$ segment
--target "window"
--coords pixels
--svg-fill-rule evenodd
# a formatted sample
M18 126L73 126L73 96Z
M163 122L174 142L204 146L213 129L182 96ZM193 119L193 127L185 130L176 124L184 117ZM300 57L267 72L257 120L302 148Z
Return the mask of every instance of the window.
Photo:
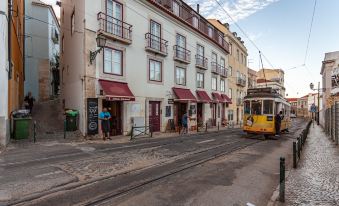
M243 57L244 59L243 53L241 53L241 61L242 65L244 61Z
M237 78L240 78L241 76L239 71L237 71L236 75L237 73Z
M212 38L213 36L213 27L210 25L208 25L208 36Z
M237 49L237 57L238 63L240 60L240 56L239 49Z
M263 114L273 115L273 100L264 100L263 103Z
M172 10L173 8L173 12L176 16L180 16L180 7L178 3L179 2L173 1L172 8L173 6Z
M220 81L220 90L221 92L225 92L225 81L226 80L222 79Z
M202 73L197 73L197 88L204 88L204 74Z
M220 60L220 64L224 69L225 67L225 60L226 59L222 58Z
M150 44L151 48L159 50L161 49L161 25L158 23L152 20L150 22L150 31L151 35Z
M262 113L262 101L260 100L252 100L252 109L251 114L257 115L261 115Z
M250 114L251 110L250 107L251 109L250 105L250 101L245 101L244 104L244 113L246 114Z
M232 75L232 67L230 65L228 71L228 76L231 77Z
M180 58L181 59L186 59L186 37L179 34L177 34L176 37L176 46L177 44L176 51L176 57Z
M232 94L233 96L232 92L233 94L232 89L233 88L229 88L229 93L228 91L229 98L233 99L232 98Z
M231 56L233 53L233 44L231 43L229 43L229 50Z
M212 62L216 62L217 64L217 54L213 52L212 53Z
M194 17L193 15L192 20L193 27L198 28L199 22L198 18L195 16Z
M71 35L73 35L75 31L75 9L74 9L72 14L71 17Z
M212 77L212 90L215 90L216 92L217 88L217 78L216 77Z
M156 81L161 82L162 80L162 63L159 61L153 60L149 60L149 80L152 81Z
M176 84L181 85L186 85L186 73L185 69L180 67L176 67Z
M107 7L106 11L107 17L106 26L107 32L109 32L113 34L118 36L122 36L122 25L123 15L122 17L123 11L123 5L115 1L111 0L107 0Z
M122 62L123 52L119 50L107 48L105 48L104 51L104 73L107 73L117 75L122 75L123 73Z
M197 47L197 54L202 57L204 57L204 47L198 44Z

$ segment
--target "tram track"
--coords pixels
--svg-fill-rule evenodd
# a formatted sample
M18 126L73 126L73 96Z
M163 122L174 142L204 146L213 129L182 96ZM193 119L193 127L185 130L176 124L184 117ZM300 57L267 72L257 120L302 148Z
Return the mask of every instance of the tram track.
M217 158L253 145L262 141L263 140L248 140L242 137L240 140L228 142L224 144L210 147L192 153L170 161L150 166L150 167L137 170L132 170L125 173L104 178L85 183L80 183L69 185L49 191L49 192L38 194L11 203L8 205L68 205L73 205L81 201L81 199L74 198L77 193L80 197L84 194L90 194L88 195L94 198L86 202L78 205L100 205L107 200L113 199L119 196L165 178L203 164ZM70 200L75 201L70 203L68 201L61 203L60 200ZM121 181L125 184L120 185ZM113 191L108 194L107 191ZM53 202L57 202L57 204L53 204Z
M215 138L221 137L225 135L233 135L239 133L240 130L233 130L231 131L218 131L206 133L204 132L196 134L189 135L183 136L178 136L174 137L175 139L168 138L164 139L152 139L151 142L142 142L134 144L132 143L128 143L122 146L105 148L101 149L95 149L95 153L98 154L104 153L101 155L97 155L98 158L106 155L112 152L124 151L128 150L139 149L143 149L153 147L165 146L167 145L181 143L191 141L193 136L196 140L200 139L204 139L204 135L208 134L213 136ZM37 164L40 164L44 162L51 164L51 161L56 161L61 160L65 163L64 158L68 157L69 161L73 161L78 158L85 157L83 160L86 160L86 156L91 159L93 152L85 152L81 151L79 152L69 152L57 155L53 155L51 156L38 158L25 161L20 161L4 163L0 163L0 167L13 168L26 165L31 167ZM89 145L84 145L85 148Z

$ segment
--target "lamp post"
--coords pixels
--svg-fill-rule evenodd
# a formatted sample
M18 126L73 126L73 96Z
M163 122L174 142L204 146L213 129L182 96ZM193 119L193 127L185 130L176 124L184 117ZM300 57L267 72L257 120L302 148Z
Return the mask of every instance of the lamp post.
M320 88L321 90L320 86L320 82L318 82L318 88L316 89L314 88L314 84L312 83L310 83L310 89L314 91L317 90L318 92L318 101L317 116L316 114L317 120L317 125L321 124L319 123L320 109Z
M100 48L98 49L97 50L93 52L94 51L90 51L90 64L93 64L93 62L95 59L98 53L100 53L103 48L105 47L106 43L106 38L100 35L98 36L97 36L96 40L97 44L97 48L98 47Z

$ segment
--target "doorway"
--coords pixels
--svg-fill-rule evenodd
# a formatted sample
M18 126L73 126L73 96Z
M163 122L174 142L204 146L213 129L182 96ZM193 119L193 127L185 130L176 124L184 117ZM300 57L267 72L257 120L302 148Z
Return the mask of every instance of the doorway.
M176 103L176 112L177 110L176 115L177 113L176 118L176 122L178 126L182 126L182 117L186 112L187 114L187 103Z
M110 135L114 136L121 135L122 135L122 102L120 101L111 101L103 100L103 108L106 107L111 115L110 126L111 128Z
M161 116L160 111L160 103L162 102L156 101L150 101L149 104L149 125L152 126L152 131L155 132L159 132L160 130L160 120Z
M203 124L203 103L197 103L197 122L199 126Z
M236 121L237 126L239 123L239 108L237 108L236 113L237 120Z

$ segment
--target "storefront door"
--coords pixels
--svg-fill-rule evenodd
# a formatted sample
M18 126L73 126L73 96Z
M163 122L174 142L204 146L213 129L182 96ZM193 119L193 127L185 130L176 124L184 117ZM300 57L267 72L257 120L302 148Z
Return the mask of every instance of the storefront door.
M204 124L203 123L203 103L198 103L197 106L197 119L198 125Z
M222 105L221 112L221 116L222 120L223 120L227 119L225 117L225 111L226 103L223 103Z
M182 126L181 121L184 114L187 113L187 103L176 103L177 110L176 121L176 122L178 126Z
M149 124L152 128L152 131L155 132L161 131L160 130L160 120L161 116L160 111L160 102L156 101L150 101L149 104Z
M122 102L120 101L109 101L103 100L103 107L106 107L111 115L112 117L110 121L111 121L111 132L110 132L112 136L121 135L122 135Z

